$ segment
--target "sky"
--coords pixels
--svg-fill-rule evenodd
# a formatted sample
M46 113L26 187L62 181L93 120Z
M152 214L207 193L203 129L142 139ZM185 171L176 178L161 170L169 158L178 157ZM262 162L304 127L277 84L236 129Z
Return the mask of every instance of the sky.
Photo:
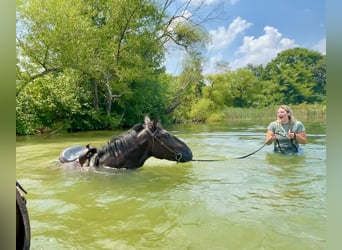
M227 62L231 70L235 70L239 68L244 67L248 64L259 65L265 65L278 55L279 52L296 47L300 47L316 51L326 55L326 1L320 0L226 0L222 1L216 0L192 0L193 7L200 2L202 2L201 8L202 14L212 9L216 6L220 6L218 14L214 20L209 20L203 24L204 28L209 32L211 41L206 47L205 58L205 62L203 66L203 74L210 74L217 73L218 69L214 66L219 62ZM182 60L184 56L184 51L172 48L166 56L166 66L167 72L174 75L178 75L182 69ZM194 13L189 12L188 15L194 15ZM220 1L222 5L218 5Z

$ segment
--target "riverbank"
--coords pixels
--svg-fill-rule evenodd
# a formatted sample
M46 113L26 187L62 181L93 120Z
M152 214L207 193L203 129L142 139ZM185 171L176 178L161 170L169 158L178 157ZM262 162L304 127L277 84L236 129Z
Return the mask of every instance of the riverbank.
M270 106L263 108L243 108L231 107L224 109L226 110L216 112L211 114L204 120L183 120L176 122L177 124L196 123L205 123L228 122L251 121L256 120L260 120L271 121L275 119L276 110L278 106ZM310 121L322 122L326 121L326 105L320 104L303 104L290 107L293 109L294 115L297 119L303 122ZM49 128L40 129L36 129L34 135L49 135L59 133L69 133L64 131L62 126L60 128L53 130ZM19 136L25 136L23 135L16 135ZM171 125L168 123L164 123L167 124Z

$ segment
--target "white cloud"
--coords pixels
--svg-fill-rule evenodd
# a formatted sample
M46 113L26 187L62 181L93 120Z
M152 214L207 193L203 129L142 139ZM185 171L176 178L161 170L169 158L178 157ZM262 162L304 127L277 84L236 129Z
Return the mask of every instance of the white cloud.
M233 5L240 1L241 0L230 0L230 3Z
M171 74L175 75L179 74L182 68L181 64L183 59L185 55L185 51L180 47L176 46L172 41L168 41L166 44L167 52L165 55L165 61L164 66L166 67L166 71ZM168 32L173 33L173 31L178 24L181 24L187 22L188 20L192 15L191 11L185 10L176 18L172 20L171 24L168 27Z
M326 53L326 38L321 39L317 44L315 44L312 48L312 49L321 53L325 55Z
M173 75L177 75L181 73L182 69L182 63L186 55L186 52L182 49L178 47L174 47L176 48L169 48L168 53L166 53L165 58L165 62L164 66L166 67L166 72Z
M281 51L296 47L298 46L293 39L283 38L281 33L275 28L267 25L264 29L265 34L257 38L250 36L245 36L243 41L243 45L240 47L235 56L236 59L231 62L230 65L232 69L240 68L246 66L247 64L260 65L260 64L265 65L273 59Z
M215 73L215 71L217 71L216 67L217 63L224 61L224 59L221 53L219 53L211 57L210 58L208 63L205 63L204 67L203 68L203 73L204 75L209 74Z
M179 16L172 20L171 24L168 27L168 31L171 32L174 30L177 25L188 21L188 20L192 15L192 13L190 11L186 10L179 15Z
M221 49L226 47L233 42L240 33L242 33L251 26L252 26L252 23L250 23L240 17L236 17L226 30L223 26L220 27L216 30L210 30L209 33L211 37L211 42L208 46L208 50L216 50Z

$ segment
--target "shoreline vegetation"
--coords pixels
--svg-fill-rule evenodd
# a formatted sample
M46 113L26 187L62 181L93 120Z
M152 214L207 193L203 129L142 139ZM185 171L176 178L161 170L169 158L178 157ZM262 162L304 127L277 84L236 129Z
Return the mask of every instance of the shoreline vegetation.
M245 108L231 107L227 108L223 111L216 113L211 114L206 120L191 120L193 121L185 120L180 121L173 123L178 125L191 123L195 124L198 123L207 124L219 122L239 122L257 120L266 120L270 121L275 119L275 114L276 110L279 105L275 106L271 106L262 108ZM326 122L326 105L322 104L301 104L299 105L290 105L294 112L294 116L298 119L303 122L309 121L322 122ZM53 130L47 128L43 130L37 130L34 135L49 135L61 133L61 134L65 133L66 134L71 133L61 129ZM17 137L22 136L26 136L24 135L17 135Z
M258 120L266 120L270 121L275 119L277 107L282 104L271 106L260 108L249 108L229 107L222 111L217 112L209 115L205 119L199 120L192 120L188 121L182 120L184 121L177 122L178 124L187 123L213 123L225 121L226 122L236 122ZM290 105L293 111L295 117L299 120L303 122L309 121L324 122L326 121L326 104L300 104L298 105Z
M271 106L273 107L257 108L227 108L224 112L224 119L228 121L237 121L260 120L274 120L275 118L276 110L278 106ZM326 121L326 105L320 104L302 104L298 105L290 105L296 118L304 122L307 121Z

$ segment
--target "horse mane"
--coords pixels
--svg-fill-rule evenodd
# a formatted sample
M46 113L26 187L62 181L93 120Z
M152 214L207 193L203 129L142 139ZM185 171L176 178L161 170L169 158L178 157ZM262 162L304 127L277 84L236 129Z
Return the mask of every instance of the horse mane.
M117 136L114 136L110 138L106 145L105 145L100 149L98 151L98 157L100 157L107 153L111 155L117 156L124 153L124 154L132 150L137 148L137 144L136 142L137 134L145 127L141 124L137 124L132 127L132 128L125 132Z

